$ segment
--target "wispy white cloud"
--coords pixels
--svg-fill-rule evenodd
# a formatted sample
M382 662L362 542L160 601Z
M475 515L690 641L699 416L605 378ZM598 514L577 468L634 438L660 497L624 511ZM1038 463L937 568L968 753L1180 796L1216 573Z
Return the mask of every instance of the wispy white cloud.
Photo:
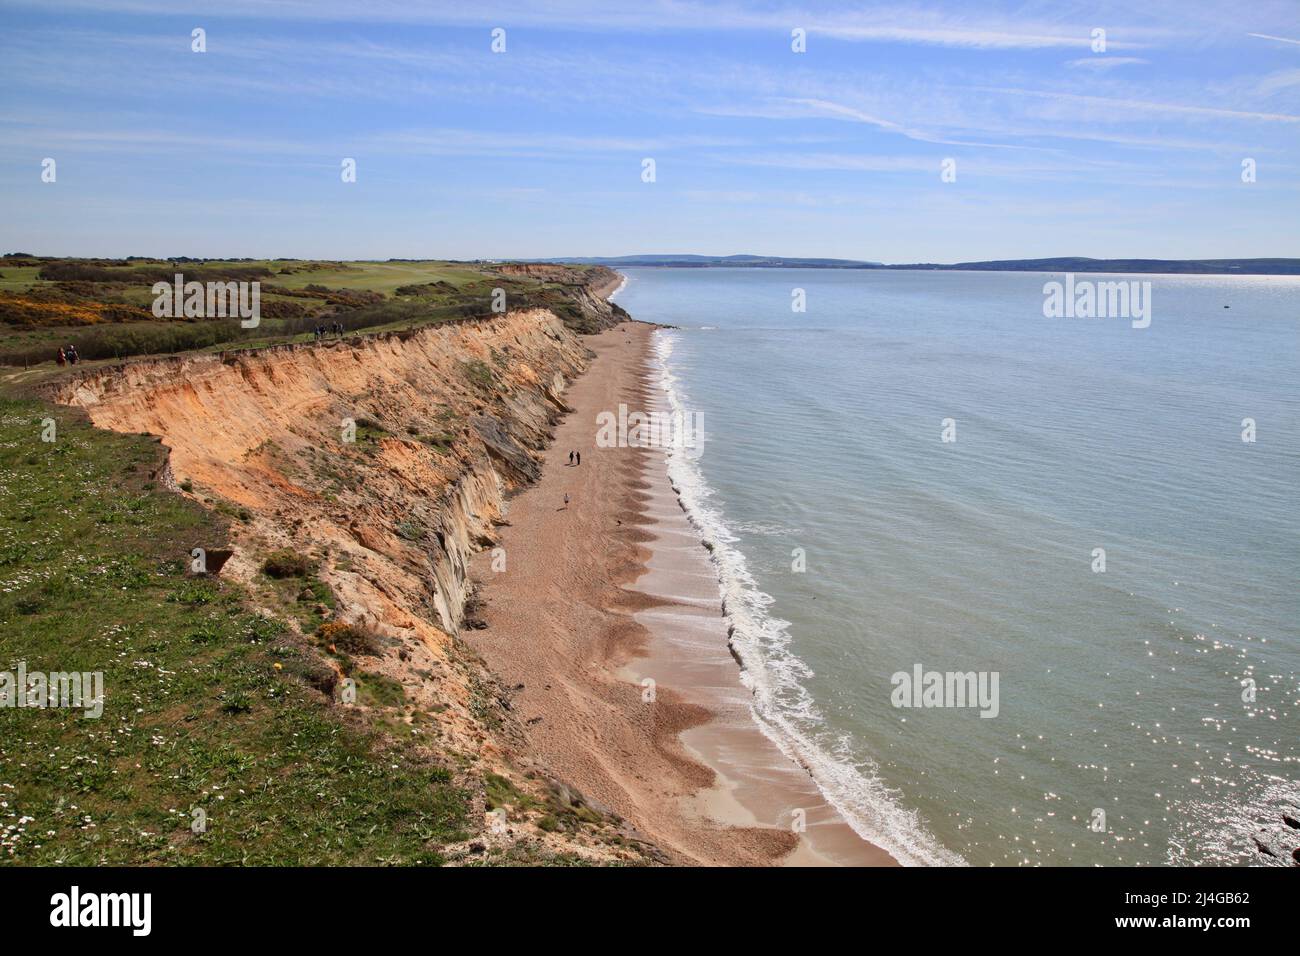
M1131 112L1154 116L1171 115L1295 124L1300 122L1300 115L1238 110L1224 108L1107 97L1054 91L999 87L983 87L989 92L1008 94L1016 96L1040 98L1065 103L1071 103L1109 110Z
M959 140L911 128L887 119L871 115L855 108L831 101L818 99L790 99L789 104L805 107L814 115L863 123L874 126L887 132L896 133L916 141L955 146L973 146L989 148L1021 148L1012 144L984 143Z
M1019 3L988 7L977 16L947 11L937 4L895 3L845 9L822 3L809 8L770 8L738 3L701 3L688 0L642 0L636 3L611 4L600 0L552 0L544 5L519 0L462 4L444 3L424 4L395 0L370 0L362 5L344 0L197 0L186 5L186 13L222 20L269 20L338 23L363 22L570 30L589 32L700 32L714 30L765 32L787 37L795 27L825 39L861 42L915 44L983 50L1028 50L1052 48L1088 48L1091 24L1080 14L1075 23L1063 26L1061 15L1032 21ZM177 14L176 4L167 0L11 0L12 4L49 10L110 12L158 17ZM1139 23L1116 23L1110 45L1118 49L1139 47L1176 33L1168 28L1158 30Z
M1300 45L1300 39L1296 39L1257 33L1250 33L1246 36L1273 41L1290 44Z
M63 149L85 153L132 152L139 154L173 152L208 153L234 153L247 158L287 156L317 157L366 152L375 155L572 157L592 154L671 155L680 151L754 146L753 139L719 135L663 134L639 137L587 133L499 132L477 129L441 127L288 138L249 135L215 136L205 132L176 132L158 128L148 118L138 127L60 127L39 119L11 117L0 121L0 144L8 148Z
M967 181L974 177L984 180L1083 182L1098 186L1109 184L1137 184L1175 188L1191 188L1192 184L1209 185L1218 172L1212 164L1199 167L1182 166L1182 173L1201 173L1200 179L1189 176L1175 182L1167 170L1138 163L1094 157L1041 155L1012 157L1007 153L993 156L975 155L954 160L961 179ZM838 152L742 152L710 155L710 160L728 165L811 171L876 174L904 174L913 181L931 185L941 182L940 173L948 158L939 153L924 155L853 154Z
M382 133L361 138L360 142L363 147L386 151L432 155L580 155L594 152L644 155L651 153L669 154L677 151L707 148L750 146L753 141L744 138L710 135L662 135L642 137L618 137L597 132L582 134L514 133L442 128Z
M1066 61L1066 66L1072 69L1082 69L1094 71L1109 71L1121 66L1140 65L1150 63L1147 59L1136 57L1125 57L1093 56Z
M1262 97L1268 97L1280 91L1289 89L1300 85L1300 68L1273 72L1261 78L1256 85L1256 92Z
M855 25L812 25L812 34L843 40L862 42L884 42L933 45L986 50L1070 48L1087 49L1091 41L1087 29L1069 33L1051 33L1017 30L1012 27L994 28L940 22L928 27L902 26L897 24ZM1115 44L1115 48L1134 48L1142 44L1124 42Z
M1230 139L1204 139L1171 134L1150 135L1099 128L1082 123L1077 111L1059 120L1016 112L1009 97L992 110L961 109L956 112L935 112L928 115L901 97L897 104L900 109L910 109L913 119L936 124L935 132L919 130L840 104L833 104L828 101L766 100L756 103L713 104L696 108L699 113L727 117L781 120L820 118L857 121L919 142L963 147L1032 150L1059 152L1070 142L1103 143L1143 150L1164 150L1222 152L1241 152L1241 144ZM944 128L958 129L967 136L1000 138L1002 142L991 142L943 133ZM1254 148L1262 152L1274 152L1274 148L1255 143ZM810 107L809 102L827 105L817 108ZM1102 119L1118 119L1113 115Z

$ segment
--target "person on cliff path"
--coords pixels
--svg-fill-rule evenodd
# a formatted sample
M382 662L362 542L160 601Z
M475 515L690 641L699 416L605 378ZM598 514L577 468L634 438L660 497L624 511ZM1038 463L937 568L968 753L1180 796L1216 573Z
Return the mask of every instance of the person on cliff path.
M67 364L67 360L64 349L61 346L58 350L56 361L58 366L63 366Z

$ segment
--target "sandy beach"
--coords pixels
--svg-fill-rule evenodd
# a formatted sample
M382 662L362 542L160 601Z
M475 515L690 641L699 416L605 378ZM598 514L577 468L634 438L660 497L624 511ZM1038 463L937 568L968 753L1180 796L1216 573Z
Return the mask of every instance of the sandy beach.
M564 395L571 411L559 425L538 482L512 499L501 537L506 569L494 571L491 552L480 554L472 567L484 604L480 616L487 628L467 632L466 639L505 684L514 688L513 706L527 737L529 754L594 800L616 811L678 863L713 865L890 865L892 857L858 837L825 801L809 775L768 741L752 718L737 664L728 651L726 626L713 567L668 481L662 450L596 447L597 415L625 403L631 409L654 410L663 400L650 376L652 326L629 322L585 340L598 357ZM569 451L582 452L581 465L569 465Z

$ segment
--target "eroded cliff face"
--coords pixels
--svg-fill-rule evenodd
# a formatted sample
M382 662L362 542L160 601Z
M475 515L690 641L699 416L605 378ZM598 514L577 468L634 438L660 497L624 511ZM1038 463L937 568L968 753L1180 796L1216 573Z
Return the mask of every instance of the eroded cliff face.
M366 660L366 669L402 682L412 708L432 711L441 743L480 755L497 747L483 720L483 674L453 639L469 600L468 559L478 549L492 546L509 491L534 478L567 384L586 367L590 352L554 313L532 309L495 318L399 333L222 354L179 356L96 369L54 386L54 400L83 408L97 427L158 435L170 451L168 482L232 516L233 556L221 573L257 586L262 560L284 547L315 560L336 601L330 618L362 624L385 639L377 661ZM225 542L195 542L195 547L218 547Z
M466 604L466 557L490 543L507 492L536 475L535 453L545 444L568 382L585 367L589 352L553 314L539 310L509 314L497 319L316 344L212 355L182 356L100 369L57 387L56 401L83 407L97 427L159 435L169 450L174 481L254 514L253 527L271 544L324 550L332 560L331 583L344 592L373 589L373 600L357 610L399 627L405 615L388 605L426 609L443 631L456 631ZM345 558L353 570L337 568Z
M594 333L609 328L631 317L622 308L607 299L623 283L623 276L605 266L591 267L579 272L568 266L537 263L503 263L493 268L503 276L524 276L551 284L529 297L529 305L553 309L571 329L586 333Z

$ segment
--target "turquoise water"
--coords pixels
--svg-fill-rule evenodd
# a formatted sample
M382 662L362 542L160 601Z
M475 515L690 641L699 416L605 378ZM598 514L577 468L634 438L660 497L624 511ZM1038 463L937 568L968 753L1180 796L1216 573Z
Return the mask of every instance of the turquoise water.
M658 334L659 361L673 403L702 419L706 438L700 457L676 455L669 468L714 554L760 725L804 764L857 830L910 863L1028 864L1261 863L1250 835L1300 797L1300 522L1295 509L1300 451L1300 279L1133 276L1153 282L1151 327L1136 330L1127 319L1044 319L1043 274L793 270L631 269L618 301L637 318L679 326ZM891 675L923 670L998 673L998 716L984 719L974 707L893 707ZM805 289L807 312L791 311L793 289ZM1245 418L1256 421L1256 442L1241 441ZM945 418L955 422L956 442L941 441ZM1093 571L1096 548L1105 550L1105 572Z

